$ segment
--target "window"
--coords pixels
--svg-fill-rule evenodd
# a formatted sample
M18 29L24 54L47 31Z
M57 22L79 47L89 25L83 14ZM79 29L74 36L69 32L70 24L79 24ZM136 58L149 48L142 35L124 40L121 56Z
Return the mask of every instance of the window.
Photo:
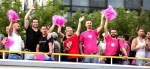
M150 0L143 0L143 8L145 9L149 9L150 11Z
M91 7L106 7L107 5L106 0L89 0L90 6Z
M142 6L142 0L125 0L125 7L128 9L140 9Z
M75 6L89 6L89 0L72 0L72 5Z
M70 5L71 0L62 0L64 6L65 5Z
M108 0L108 5L110 5L114 7L115 8L123 7L124 5L124 0Z

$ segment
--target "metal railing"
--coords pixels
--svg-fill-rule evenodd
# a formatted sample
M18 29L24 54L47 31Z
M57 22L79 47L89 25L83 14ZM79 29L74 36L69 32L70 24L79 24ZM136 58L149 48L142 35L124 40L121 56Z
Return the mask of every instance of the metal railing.
M103 58L110 58L111 60L111 64L113 64L113 58L117 58L121 59L124 57L118 56L104 56L96 55L92 55L78 54L72 54L58 53L54 53L51 55L58 55L58 62L61 62L61 56L75 56L86 57L90 57ZM31 54L38 54L39 52L34 52L20 51L12 51L4 50L0 50L0 53L1 51L3 55L3 59L5 59L6 53L18 53ZM130 59L143 60L150 60L150 58L139 58L133 57L129 57L126 59ZM48 53L42 53L40 52L40 54L50 54Z

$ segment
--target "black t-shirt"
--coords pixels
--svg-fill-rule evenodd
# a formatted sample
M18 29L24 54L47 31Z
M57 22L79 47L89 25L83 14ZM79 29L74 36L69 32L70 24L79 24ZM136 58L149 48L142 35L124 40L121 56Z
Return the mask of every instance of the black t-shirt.
M52 37L48 39L46 38L48 37L44 37L42 36L38 38L40 39L38 41L39 47L39 51L42 52L49 52L49 47L48 43L53 43L53 41L54 41Z
M26 40L25 47L31 51L36 52L36 46L38 42L38 38L42 35L41 34L40 30L36 31L34 31L31 27L30 25L26 30Z

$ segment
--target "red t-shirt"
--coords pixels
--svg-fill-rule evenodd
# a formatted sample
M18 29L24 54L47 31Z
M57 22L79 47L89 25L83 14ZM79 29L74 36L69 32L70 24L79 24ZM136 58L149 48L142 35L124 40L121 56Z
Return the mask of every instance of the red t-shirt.
M79 36L78 36L76 34L72 35L69 39L68 37L64 42L64 50L66 47L70 49L66 52L69 54L79 54L79 41L78 43ZM80 56L68 56L68 59L77 58Z

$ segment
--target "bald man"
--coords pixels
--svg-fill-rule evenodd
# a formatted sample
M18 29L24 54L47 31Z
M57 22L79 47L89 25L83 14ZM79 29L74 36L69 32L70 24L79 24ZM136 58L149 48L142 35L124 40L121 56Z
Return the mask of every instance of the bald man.
M22 51L22 49L24 46L23 40L22 39L20 35L18 34L19 32L20 25L17 23L10 22L9 28L8 26L7 29L8 37L12 39L14 42L11 46L10 45L9 51L16 51L17 52ZM9 59L17 59L18 60L22 59L21 54L17 53L12 53L10 52L8 58Z

